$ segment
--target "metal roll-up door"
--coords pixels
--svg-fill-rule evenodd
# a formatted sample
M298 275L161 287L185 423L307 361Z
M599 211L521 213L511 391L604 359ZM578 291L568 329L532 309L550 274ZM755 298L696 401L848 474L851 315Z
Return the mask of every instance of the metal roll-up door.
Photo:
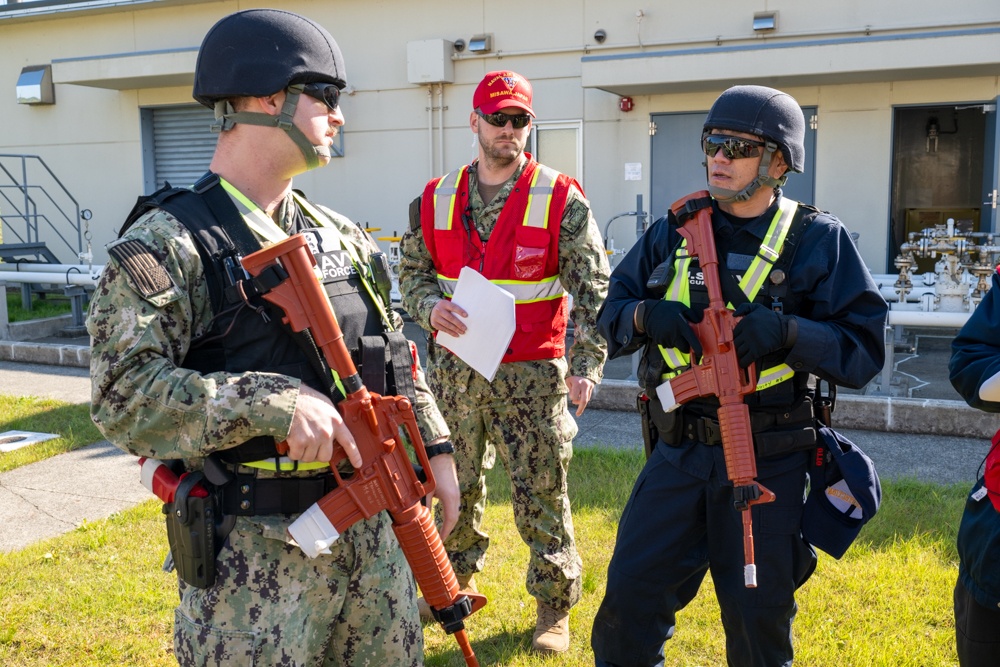
M174 186L183 187L193 184L207 171L215 149L217 136L209 129L215 118L212 111L200 105L147 108L142 110L145 163L145 186L147 191L151 192L163 186L166 181Z

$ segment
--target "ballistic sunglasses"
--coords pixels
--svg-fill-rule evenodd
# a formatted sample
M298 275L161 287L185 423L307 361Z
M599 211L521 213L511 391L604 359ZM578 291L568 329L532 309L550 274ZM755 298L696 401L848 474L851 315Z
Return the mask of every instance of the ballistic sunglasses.
M497 112L490 114L485 114L477 110L476 113L488 123L496 127L504 128L509 121L512 125L513 129L521 129L525 127L529 124L531 118L528 114L510 115L501 112Z
M703 150L706 156L713 157L722 149L726 158L731 160L762 156L764 142L732 136L707 134L703 136L702 143Z
M328 83L310 83L304 85L302 92L307 95L325 103L331 111L335 111L338 107L341 90L336 84Z

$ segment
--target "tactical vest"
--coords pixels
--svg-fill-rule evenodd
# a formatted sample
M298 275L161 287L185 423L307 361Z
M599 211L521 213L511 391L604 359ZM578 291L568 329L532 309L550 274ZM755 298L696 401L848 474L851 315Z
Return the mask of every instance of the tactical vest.
M762 242L754 251L752 260L739 281L738 288L751 303L760 296L768 277L786 248L786 241L791 242L797 235L803 219L804 211L800 203L782 197ZM697 260L688 254L686 238L682 240L673 251L672 279L663 298L690 306L698 298L693 299L692 290L705 286ZM793 378L795 374L791 367L774 359L765 358L758 373L757 391L746 399L748 403L770 403L776 399L770 390ZM649 366L663 369L658 381L662 382L679 374L690 366L690 355L675 348L656 346L662 361ZM720 277L724 282L728 277L720 275L731 268L719 264ZM786 303L778 302L776 298L771 307L787 307ZM783 265L787 266L791 259L789 252ZM782 285L782 291L787 291L787 285ZM703 300L707 305L707 291ZM775 402L784 403L784 397ZM728 307L733 308L733 304L729 302ZM653 353L647 349L647 354Z
M469 265L493 283L514 295L515 303L516 329L502 362L556 358L564 355L568 312L568 298L559 278L559 255L558 246L561 223L571 186L582 190L575 180L535 161L528 155L528 162L513 188L486 243L482 242L469 216L469 182L468 165L427 183L422 196L420 221L425 242L436 267L439 287L448 299L453 294L462 268Z
M248 277L238 259L263 247L247 226L243 213L224 191L217 176L209 173L190 189L165 187L147 197L140 197L121 230L120 235L146 212L157 207L167 211L191 232L204 267L214 316L208 332L192 341L181 366L201 373L258 371L291 376L339 401L344 396L333 388L336 380L307 332L296 333L281 322L284 313L258 296L268 287ZM347 343L367 387L376 393L413 395L410 348L400 334L390 332L380 300L365 283L367 266L357 266L356 258L335 239L348 240L333 230L332 223L317 209L306 202L308 216L302 213L303 197L295 197L300 206L292 233L305 233L323 276L323 284ZM229 463L247 463L278 458L274 438L261 436L220 453L220 458ZM375 346L372 339L384 342L380 349L362 358L362 348ZM368 371L378 368L382 377L373 378ZM385 341L390 334L393 340L386 346ZM307 463L298 469L313 467ZM324 230L334 231L334 238Z

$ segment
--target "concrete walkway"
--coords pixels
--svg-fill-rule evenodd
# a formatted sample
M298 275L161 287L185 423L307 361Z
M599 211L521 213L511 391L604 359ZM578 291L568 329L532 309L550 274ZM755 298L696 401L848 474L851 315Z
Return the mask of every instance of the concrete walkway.
M19 550L37 541L60 535L85 523L100 520L153 496L139 482L137 458L126 454L104 440L82 448L0 474L0 553ZM85 368L0 361L0 394L45 397L76 404L90 402L90 372Z

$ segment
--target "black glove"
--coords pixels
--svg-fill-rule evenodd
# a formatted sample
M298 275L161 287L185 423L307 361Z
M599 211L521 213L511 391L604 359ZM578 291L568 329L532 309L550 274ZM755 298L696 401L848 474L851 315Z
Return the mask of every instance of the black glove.
M649 300L645 302L642 326L647 336L659 345L668 348L676 348L683 352L687 353L693 350L696 357L701 357L703 352L701 344L690 324L700 321L701 317L681 302L662 300Z
M780 349L789 349L794 345L797 332L797 324L792 316L780 314L760 303L744 303L735 310L734 317L742 318L735 326L733 336L740 367L745 368L758 359Z

